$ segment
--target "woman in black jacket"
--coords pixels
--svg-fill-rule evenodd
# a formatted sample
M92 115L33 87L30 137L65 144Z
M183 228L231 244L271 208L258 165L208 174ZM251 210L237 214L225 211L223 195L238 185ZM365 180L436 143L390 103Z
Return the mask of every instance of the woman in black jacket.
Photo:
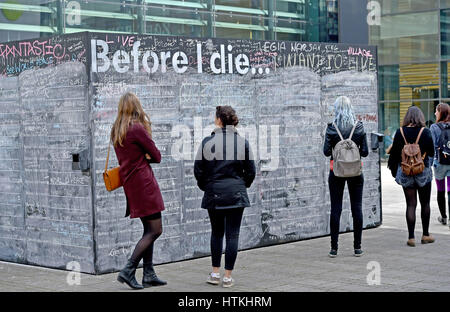
M245 206L249 208L250 204L246 188L250 187L255 177L255 165L248 141L238 135L235 127L238 123L238 118L233 108L229 106L217 106L216 111L215 124L217 128L207 137L203 140L196 157L194 167L194 174L199 187L204 193L201 207L207 209L211 223L211 241L212 271L208 277L207 282L214 285L218 285L220 281L220 266L224 233L226 237L225 264L225 273L222 283L222 287L230 287L235 283L231 276L237 256L240 226Z
M335 146L341 139L334 125L335 123L344 139L349 138L353 128L354 130L351 140L358 146L361 157L366 157L368 153L366 134L362 122L356 121L352 106L349 97L341 96L336 99L334 106L335 108L335 115L334 122L329 124L326 130L324 147L323 150L325 156L331 156L330 165L330 171L328 181L329 185L331 208L330 222L331 242L331 249L328 255L333 258L337 256L339 229L345 183L347 182L350 198L354 232L354 256L362 256L363 252L361 248L362 228L363 224L362 205L362 198L364 179L363 174L353 177L346 178L340 177L336 177L333 171L333 162L332 151Z
M434 239L429 233L430 209L431 186L432 176L431 166L434 155L434 145L431 132L428 128L425 128L425 119L421 110L415 106L411 106L408 110L404 118L402 127L404 138L399 128L395 134L388 162L388 167L391 171L391 173L397 183L402 186L407 204L406 217L409 235L407 246L415 247L415 238L414 231L416 218L417 192L421 205L421 213L423 233L421 243L433 243ZM402 160L401 156L403 148L405 144L405 140L409 143L415 143L418 136L423 127L418 143L420 147L421 154L424 158L425 170L421 173L414 176L409 176L404 174L400 165Z

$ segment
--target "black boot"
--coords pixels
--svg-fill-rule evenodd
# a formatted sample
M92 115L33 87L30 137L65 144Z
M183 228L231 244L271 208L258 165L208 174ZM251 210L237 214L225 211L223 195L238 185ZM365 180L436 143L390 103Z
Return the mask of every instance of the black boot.
M142 284L144 287L159 286L166 285L167 283L168 282L159 279L156 274L153 267L152 263L144 263L143 266L143 275Z
M117 278L117 280L121 283L125 283L130 287L133 289L143 289L144 287L138 283L135 277L135 275L136 269L139 263L135 263L132 259L129 259L126 265L120 272Z
M447 207L449 215L445 214L446 217L450 217L450 192L447 192ZM445 210L444 211L445 213Z
M445 195L445 191L437 191L437 201L440 212L442 219L447 218L446 213L446 204Z

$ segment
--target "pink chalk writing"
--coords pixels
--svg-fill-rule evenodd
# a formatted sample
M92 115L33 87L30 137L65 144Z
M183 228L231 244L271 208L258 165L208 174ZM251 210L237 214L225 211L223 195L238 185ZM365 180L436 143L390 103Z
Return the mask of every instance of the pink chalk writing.
M348 52L348 55L355 56L359 56L372 57L371 51L369 50L358 48L354 48L350 47L347 52Z
M360 114L356 115L356 117L359 121L372 122L377 122L377 115L375 114Z
M0 44L0 57L4 59L10 57L16 57L45 56L51 56L57 59L61 59L65 56L66 52L65 47L58 43L56 44L50 44L49 41L44 41L36 40L32 42L21 42L10 45L8 44Z

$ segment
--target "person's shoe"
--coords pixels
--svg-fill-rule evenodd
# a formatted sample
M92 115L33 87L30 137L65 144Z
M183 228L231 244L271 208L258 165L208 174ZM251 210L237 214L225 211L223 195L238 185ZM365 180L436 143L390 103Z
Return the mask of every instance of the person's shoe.
M233 286L234 284L234 279L232 277L228 278L224 277L222 281L222 285L224 288L228 288Z
M415 247L416 246L415 241L415 239L413 238L409 239L408 238L407 245L411 247Z
M433 243L435 241L434 237L433 237L430 235L426 236L422 236L421 243L424 244Z
M213 276L211 271L211 273L208 276L208 277L206 281L209 284L215 285L219 285L220 281L220 276L219 274L217 278L217 276Z
M360 257L365 253L361 250L363 249L354 249L354 256L356 257Z
M143 273L142 284L144 288L150 287L153 286L162 286L167 284L167 282L162 280L158 278L154 270L152 263L147 263L149 264L144 263L143 266Z
M443 218L440 216L439 215L438 220L442 225L447 225L447 218Z
M120 272L117 278L117 280L121 283L125 283L130 287L133 289L143 289L144 287L138 283L135 277L135 275L136 269L139 263L135 263L130 259L129 259L126 265Z
M331 249L328 255L330 258L334 258L337 257L337 250L335 249Z

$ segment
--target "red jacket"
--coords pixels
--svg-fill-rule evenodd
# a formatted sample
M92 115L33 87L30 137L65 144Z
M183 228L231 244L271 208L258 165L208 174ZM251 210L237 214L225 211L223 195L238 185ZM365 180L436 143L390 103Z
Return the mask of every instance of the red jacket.
M145 157L145 154L149 154L151 158L150 162L156 163L160 163L161 159L161 155L154 142L150 137L144 126L140 124L136 123L129 126L125 140L122 142L123 146L118 145L115 149L115 151L120 167L119 173L120 177L123 182L123 187L127 201L126 218L129 214L131 218L143 217L165 210L162 196L157 182L149 162Z

